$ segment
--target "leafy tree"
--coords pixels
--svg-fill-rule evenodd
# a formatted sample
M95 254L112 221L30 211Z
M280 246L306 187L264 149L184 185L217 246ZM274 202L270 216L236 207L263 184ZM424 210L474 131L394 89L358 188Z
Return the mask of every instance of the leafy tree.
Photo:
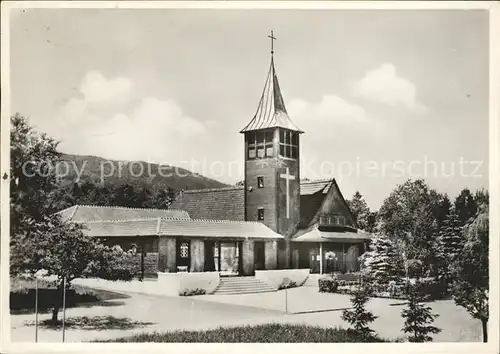
M403 243L405 247L407 259L414 260L416 264L420 264L421 268L416 275L423 276L428 276L437 273L436 265L437 261L438 244L435 236L438 228L438 222L437 211L443 201L443 197L428 187L424 180L408 180L403 184L398 186L383 203L379 212L379 220L377 225L378 231L387 235L394 239L400 239Z
M457 197L454 204L455 210L462 225L465 225L470 219L474 217L477 212L477 204L475 200L474 196L469 189L465 188L461 192Z
M489 205L489 194L488 190L482 189L478 190L477 190L474 196L475 201L479 209L483 204Z
M371 240L368 252L365 252L362 257L364 265L364 273L371 279L376 286L381 286L387 284L396 272L396 264L394 263L395 257L394 247L390 239L385 234L376 234Z
M452 272L454 280L452 287L453 296L456 304L463 307L469 312L472 317L481 320L483 331L483 341L486 343L488 338L487 325L489 317L488 306L489 282L489 262L488 258L489 246L489 208L487 204L482 204L476 216L464 229L465 242L463 247L452 267Z
M370 218L371 214L370 210L366 202L361 194L357 190L351 200L347 201L352 214L360 229L364 230L369 232L372 227L374 223Z
M57 179L55 173L55 167L61 155L57 150L58 142L44 134L39 133L29 125L26 118L17 113L11 117L11 128L10 137L11 141L10 180L10 204L11 218L10 223L11 239L23 232L28 232L29 227L35 222L42 220L44 216L59 210L58 200L55 196L57 189Z
M418 283L411 287L408 296L408 304L406 309L403 309L401 315L405 320L402 332L411 334L408 338L410 342L425 342L432 341L432 337L428 334L436 334L440 332L440 329L432 325L435 319L439 316L431 313L431 308L423 304L423 298L418 290Z
M61 296L64 280L69 288L72 280L79 277L100 276L110 279L120 279L127 280L132 277L128 269L119 266L122 260L132 256L116 248L111 248L101 245L99 241L84 234L81 225L63 222L58 214L61 192L55 173L55 167L60 155L57 149L57 142L43 134L39 133L27 123L27 119L17 114L11 118L11 139L12 143L11 162L11 210L10 271L13 276L25 275L32 276L39 271L43 271L48 275L57 275L57 288ZM58 304L53 311L53 320L57 322Z
M370 300L369 294L370 294L368 287L361 287L354 292L350 300L352 305L352 309L345 309L342 314L342 319L351 325L350 331L352 331L364 341L368 341L374 338L376 332L370 328L369 324L373 322L377 317L371 311L367 311L365 307L367 302Z
M74 223L67 223L62 221L59 215L53 214L34 224L33 227L34 231L27 237L15 238L12 250L11 272L18 274L28 271L28 277L34 276L36 272L42 271L48 276L56 276L57 296L57 301L52 313L52 322L57 322L58 313L61 305L62 294L64 283L68 290L71 286L71 281L77 278L96 277L112 280L131 280L134 274L133 268L130 264L134 256L133 252L125 252L117 246L109 247L102 244L99 239L84 235L82 225Z

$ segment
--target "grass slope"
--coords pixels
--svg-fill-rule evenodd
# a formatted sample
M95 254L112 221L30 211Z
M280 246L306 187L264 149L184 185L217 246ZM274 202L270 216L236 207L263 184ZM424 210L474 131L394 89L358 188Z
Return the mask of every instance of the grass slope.
M350 331L340 328L326 328L302 325L294 325L274 323L254 326L244 326L228 328L220 328L212 330L200 331L177 331L162 333L143 334L116 339L96 342L173 342L196 343L307 343L327 343L358 342L362 341L357 336ZM375 337L371 342L383 342L386 341Z

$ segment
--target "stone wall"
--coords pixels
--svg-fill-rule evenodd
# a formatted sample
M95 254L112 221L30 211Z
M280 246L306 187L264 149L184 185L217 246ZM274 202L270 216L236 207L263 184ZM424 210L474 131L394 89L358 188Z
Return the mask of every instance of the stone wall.
M277 268L277 255L278 257L277 241L266 241L265 244L265 269L268 270L272 270Z
M160 272L158 275L158 285L164 295L177 296L182 292L198 289L204 289L207 295L213 292L219 283L219 276L218 272L206 272L184 273L164 273Z
M254 273L254 241L252 240L244 240L241 245L242 249L242 275L253 275Z
M205 248L204 241L200 239L191 239L190 244L190 272L204 272L205 256Z
M159 253L158 264L158 270L161 272L177 272L176 265L176 256L177 258L176 249L176 238L174 237L160 236L159 239L158 249Z
M255 271L255 277L261 280L276 289L283 283L285 279L289 279L290 281L294 281L298 287L302 285L309 275L310 271L309 269L286 269L282 270L269 270Z

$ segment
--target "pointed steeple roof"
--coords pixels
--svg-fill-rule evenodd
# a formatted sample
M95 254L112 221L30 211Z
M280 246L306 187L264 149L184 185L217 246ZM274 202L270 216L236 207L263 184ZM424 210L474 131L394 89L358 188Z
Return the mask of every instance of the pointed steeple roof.
M274 59L272 55L270 66L263 93L256 113L252 120L248 123L246 127L241 130L240 133L262 129L279 127L303 133L291 120L288 115L280 89L274 63Z

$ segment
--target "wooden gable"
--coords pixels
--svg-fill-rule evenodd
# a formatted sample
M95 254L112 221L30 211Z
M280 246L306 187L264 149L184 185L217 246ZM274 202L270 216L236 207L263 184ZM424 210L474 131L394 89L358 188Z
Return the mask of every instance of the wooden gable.
M321 205L312 219L309 224L310 225L318 224L320 227L325 226L330 223L324 221L330 218L337 220L332 223L350 228L357 229L357 224L347 203L340 190L335 180L333 180L329 189L325 196Z

